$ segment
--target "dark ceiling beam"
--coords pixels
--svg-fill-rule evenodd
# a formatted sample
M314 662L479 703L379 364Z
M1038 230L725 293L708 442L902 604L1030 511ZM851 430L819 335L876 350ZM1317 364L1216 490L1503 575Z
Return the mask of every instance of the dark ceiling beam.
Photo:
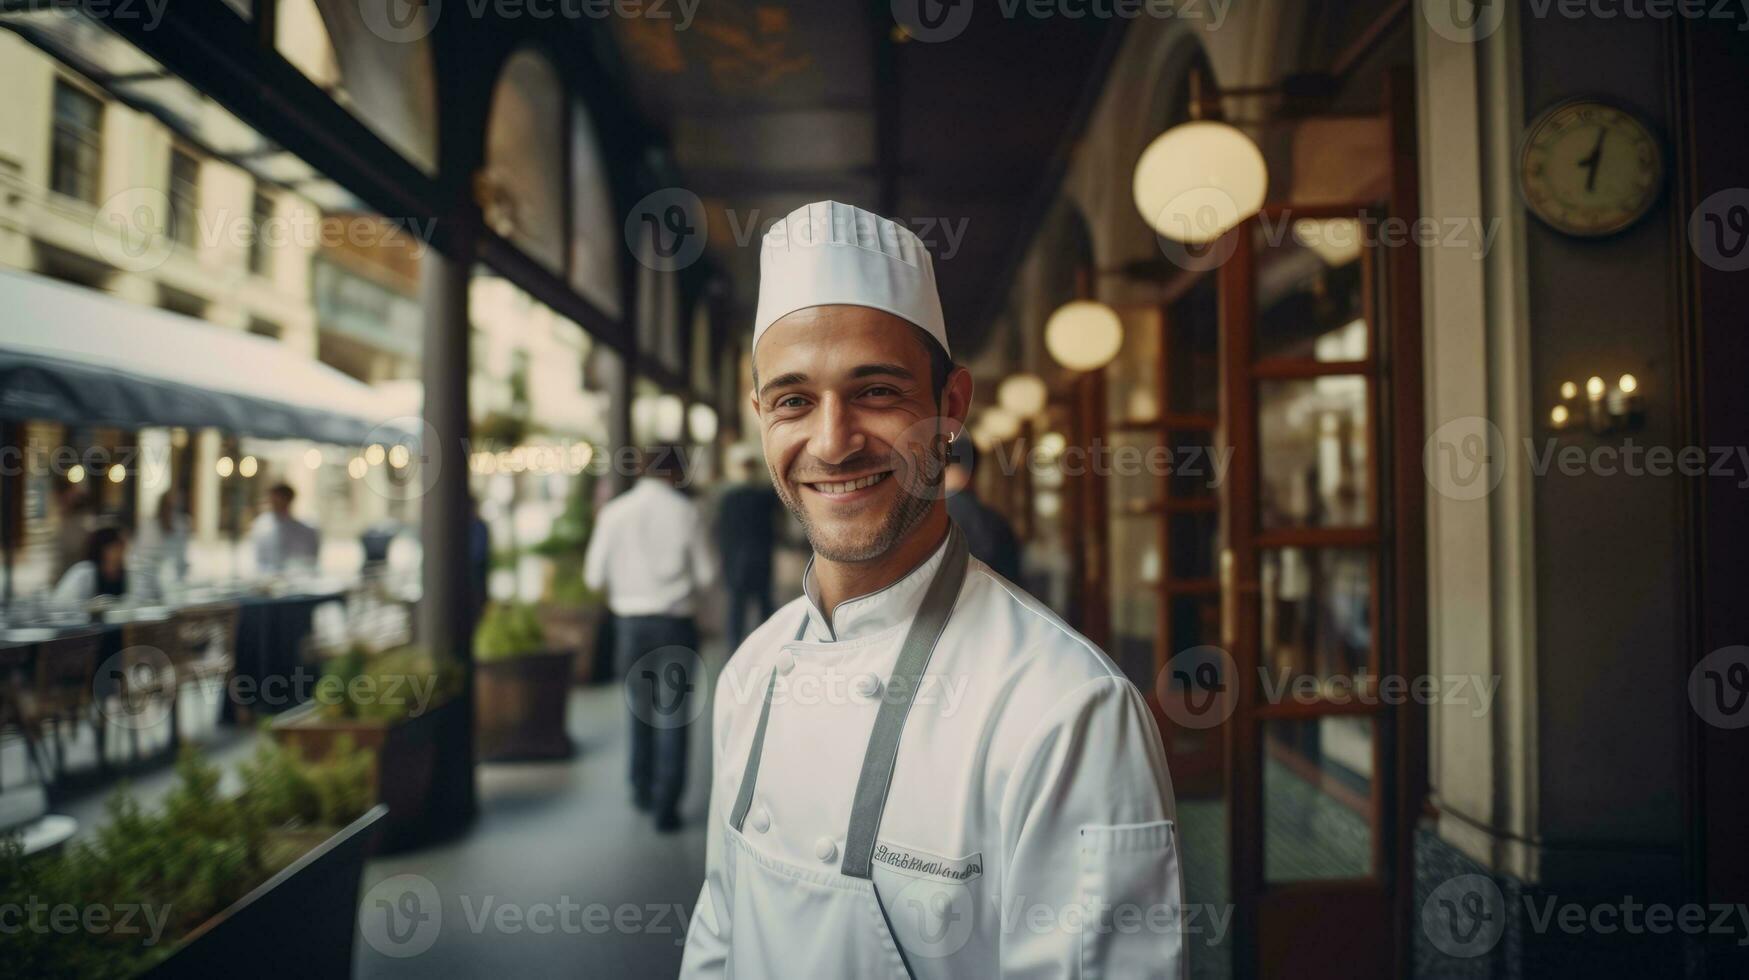
M670 107L665 118L676 120L703 118L715 122L726 118L763 117L828 113L873 114L878 108L875 99L836 98L791 105L758 104L741 101L695 101Z
M987 292L982 315L978 318L976 350L981 350L1008 301L1016 274L1060 191L1076 144L1080 141L1106 84L1126 34L1127 21L1119 20L1107 28L1094 60L1082 82L1082 87L1073 112L1059 134L1058 145L1023 209L1023 215L1015 227L1007 257L998 265Z
M877 2L868 6L871 13L870 26L874 47L872 84L875 107L873 125L878 177L877 206L882 215L892 215L899 205L900 164L902 151L899 123L901 97L892 33L894 26L891 5Z
M780 195L877 184L888 175L877 166L796 171L715 169L687 165L681 168L685 186L702 196ZM1036 188L1037 172L1024 170L978 169L970 167L960 170L949 168L929 175L927 186L907 185L907 199L979 202L1007 202L1030 193ZM914 169L897 168L889 174L901 183L922 179Z
M871 168L788 172L778 171L747 171L702 169L687 167L683 175L685 187L702 196L743 200L750 197L821 193L861 188L877 180L878 174Z

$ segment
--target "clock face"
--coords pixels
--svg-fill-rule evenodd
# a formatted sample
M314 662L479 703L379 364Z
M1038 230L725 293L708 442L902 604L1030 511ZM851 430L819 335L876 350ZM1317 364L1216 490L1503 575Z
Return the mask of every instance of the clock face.
M1527 204L1545 223L1570 234L1592 236L1609 234L1624 229L1646 213L1659 196L1663 177L1662 149L1653 133L1632 114L1610 105L1592 101L1575 101L1556 105L1532 123L1523 145L1520 164L1522 190Z

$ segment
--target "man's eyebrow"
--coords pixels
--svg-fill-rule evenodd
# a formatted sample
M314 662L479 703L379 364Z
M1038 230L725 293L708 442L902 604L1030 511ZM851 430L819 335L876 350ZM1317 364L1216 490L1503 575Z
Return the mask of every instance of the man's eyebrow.
M858 379L876 376L893 376L909 380L916 381L916 374L902 365L894 363L872 363L858 366L851 371L851 377Z
M887 376L899 378L910 381L915 381L917 377L915 373L903 365L889 362L879 362L860 365L852 369L849 374L852 379ZM773 390L808 382L808 376L801 372L790 372L773 378L761 386L759 390L761 398Z
M806 374L799 372L791 372L772 378L759 388L761 397L765 396L771 390L797 384L805 383L807 379Z

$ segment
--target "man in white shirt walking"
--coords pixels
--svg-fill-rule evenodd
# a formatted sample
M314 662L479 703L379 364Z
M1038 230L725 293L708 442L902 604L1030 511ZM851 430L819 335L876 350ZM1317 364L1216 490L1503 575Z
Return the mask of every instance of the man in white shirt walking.
M685 483L685 460L680 447L668 446L646 451L641 476L633 488L601 507L585 556L584 581L592 589L606 593L608 609L615 616L615 652L618 669L630 692L632 703L630 773L634 802L640 809L654 809L657 830L671 832L679 827L677 808L685 783L688 722L703 682L694 617L700 592L712 583L714 563L696 505L678 487Z
M250 537L254 547L257 571L263 574L279 574L298 564L314 568L319 554L320 536L316 529L292 516L290 510L296 494L288 484L278 482L268 492L269 509L259 514L251 526Z

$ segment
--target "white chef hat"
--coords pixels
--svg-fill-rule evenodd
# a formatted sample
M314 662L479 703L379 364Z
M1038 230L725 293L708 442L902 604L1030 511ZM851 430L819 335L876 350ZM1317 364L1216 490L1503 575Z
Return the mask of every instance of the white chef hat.
M949 351L946 330L929 251L915 233L899 224L868 211L833 201L823 201L800 207L768 231L762 242L760 284L753 346L773 323L796 310L825 305L857 305L882 310L916 324Z

